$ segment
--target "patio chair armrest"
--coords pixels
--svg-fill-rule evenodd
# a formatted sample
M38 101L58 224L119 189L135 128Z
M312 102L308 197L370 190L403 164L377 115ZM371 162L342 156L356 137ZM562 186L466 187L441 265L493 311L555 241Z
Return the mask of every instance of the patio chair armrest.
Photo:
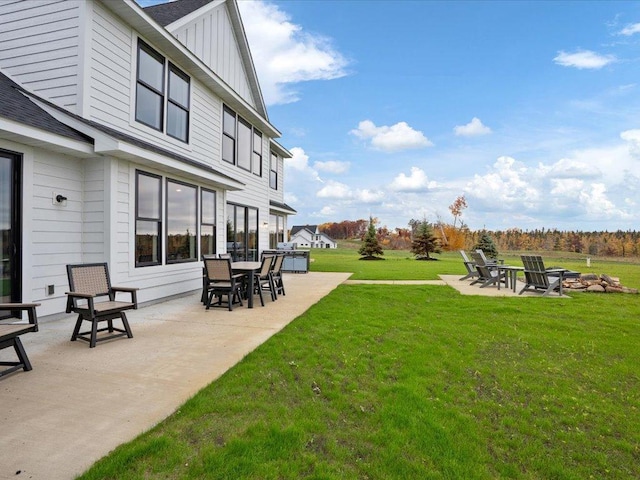
M131 294L131 300L134 305L134 309L137 309L137 292L140 288L132 287L116 287L112 286L111 289L114 293L114 297L116 292L129 293Z
M64 293L70 297L77 297L82 299L86 299L93 298L97 295L92 294L76 292L66 292Z
M71 313L75 307L74 299L82 299L87 300L88 304L88 309L93 312L94 306L94 299L96 295L92 294L76 292L65 292L67 298L66 313Z
M36 307L40 306L40 303L0 303L0 310L12 310L27 311L29 323L35 326L34 331L38 331L38 322L37 318Z

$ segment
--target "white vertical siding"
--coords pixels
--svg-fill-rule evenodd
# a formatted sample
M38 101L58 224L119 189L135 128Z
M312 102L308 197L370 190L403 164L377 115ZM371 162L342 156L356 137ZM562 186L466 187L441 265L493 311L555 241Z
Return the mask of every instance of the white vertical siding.
M104 180L105 173L102 159L96 159L91 161L87 160L83 162L84 177L83 182L83 210L82 214L83 224L82 253L82 262L85 263L105 262L105 218L107 205L105 201Z
M21 2L0 0L0 68L25 87L61 106L74 110L78 102L77 91L79 69L78 56L79 19L81 3L56 0L28 0Z
M256 104L253 97L235 35L225 3L221 5L190 23L173 32L177 39L197 56L229 85L245 100L255 108Z

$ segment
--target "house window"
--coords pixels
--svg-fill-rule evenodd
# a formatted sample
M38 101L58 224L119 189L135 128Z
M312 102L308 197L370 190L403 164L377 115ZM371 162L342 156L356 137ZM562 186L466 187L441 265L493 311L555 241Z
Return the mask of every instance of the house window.
M188 141L190 83L189 77L157 52L141 40L138 41L138 53L135 120L139 122L184 142ZM164 95L168 89L168 96Z
M236 123L236 117L234 112L226 107L224 107L223 114L223 128L222 151L222 157L224 161L235 165L235 161Z
M167 263L174 263L197 260L196 241L197 217L196 213L197 201L197 187L181 183L167 179L167 207L166 212L167 222L167 248L166 255Z
M277 155L273 152L271 152L270 157L270 175L269 180L271 189L277 190L277 182L278 174L277 169L278 163L278 159Z
M162 227L161 216L161 177L136 171L136 221L135 244L135 262L136 266L156 265L160 263L161 255L161 231Z
M210 190L202 189L201 192L201 230L200 235L201 255L212 255L216 253L216 192Z
M167 111L167 134L182 141L187 142L188 138L189 116L189 96L190 84L189 79L186 75L171 64L169 64L169 81Z
M239 117L237 127L238 127L237 134L237 160L238 158L237 166L246 170L251 171L252 145L252 129L250 124Z
M269 224L269 249L276 249L278 243L284 242L284 216L280 215L271 214Z
M227 252L230 253L235 261L257 261L258 257L258 210L255 208L227 203Z
M228 107L224 105L223 113L222 157L224 161L237 166L258 176L262 176L262 134L249 123Z
M139 267L195 261L199 258L198 254L216 254L216 192L169 178L136 170L135 215L136 222L135 231L135 266Z
M258 131L254 129L253 134L253 146L252 169L254 174L258 176L262 176L262 134Z

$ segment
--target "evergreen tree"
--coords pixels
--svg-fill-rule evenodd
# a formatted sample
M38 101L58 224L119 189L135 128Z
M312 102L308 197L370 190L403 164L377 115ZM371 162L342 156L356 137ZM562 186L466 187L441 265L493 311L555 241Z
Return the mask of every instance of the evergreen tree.
M364 237L362 246L360 248L358 253L365 258L375 258L376 255L384 255L382 248L379 243L376 235L376 231L374 221L372 217L370 217L367 232Z
M475 250L479 249L483 251L486 257L494 259L498 257L498 253L497 248L493 240L486 231L481 233L481 237L473 248Z
M425 219L416 226L411 248L411 252L415 255L417 260L430 259L430 253L439 253L441 252L439 239L435 235L431 226Z

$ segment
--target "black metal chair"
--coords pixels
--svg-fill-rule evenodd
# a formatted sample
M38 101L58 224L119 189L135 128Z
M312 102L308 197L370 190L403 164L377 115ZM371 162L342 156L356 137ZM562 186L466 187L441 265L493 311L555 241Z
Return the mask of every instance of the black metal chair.
M70 341L79 339L89 342L91 348L95 347L97 342L124 336L133 337L125 312L126 310L137 309L137 288L121 287L115 287L111 285L107 263L95 263L91 264L82 264L66 265L70 292L66 292L67 298L66 313L74 312L79 315ZM129 293L132 297L130 302L116 301L117 292ZM91 330L80 332L83 321L91 322ZM113 319L121 318L123 328L114 328ZM108 332L108 335L98 337L99 332ZM107 322L107 327L97 328L103 322Z
M31 364L20 339L20 335L31 332L38 332L38 325L36 309L41 303L7 303L5 304L0 304L0 311L8 311L14 315L19 316L21 311L27 311L28 315L28 323L14 323L16 319L10 319L10 323L4 323L5 320L0 321L0 350L6 348L13 347L17 356L17 361L0 361L1 366L10 367L0 371L0 377L7 375L20 369L27 371L33 370Z
M223 296L227 295L227 305L230 312L233 308L233 304L235 300L243 306L241 293L242 287L242 276L233 274L230 259L210 258L204 257L205 282L204 291L206 298L206 310L210 309L214 296L219 298L215 306L222 306Z
M273 280L273 284L275 289L276 295L280 294L284 296L286 295L283 280L282 268L284 260L284 255L276 255L272 265L271 276Z

